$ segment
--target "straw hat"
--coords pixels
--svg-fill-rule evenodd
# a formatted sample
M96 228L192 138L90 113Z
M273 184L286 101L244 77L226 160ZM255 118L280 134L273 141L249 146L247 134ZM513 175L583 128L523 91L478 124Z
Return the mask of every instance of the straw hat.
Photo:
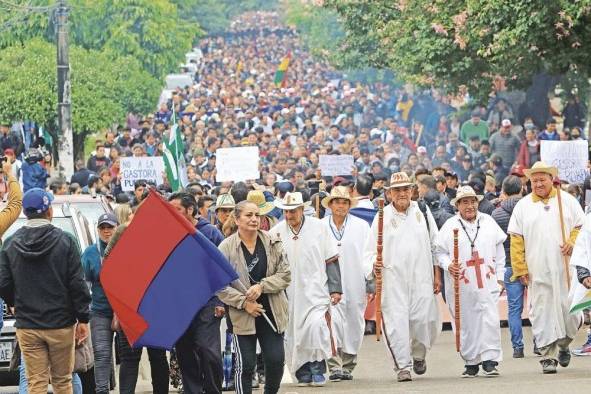
M259 209L259 215L265 215L272 211L275 207L273 203L266 201L264 194L262 190L253 190L248 192L247 201L254 203Z
M278 208L284 210L293 210L297 208L302 207L309 205L309 202L304 204L302 194L299 192L287 192L283 199L275 200L274 205Z
M557 177L558 173L557 167L549 166L547 164L542 161L537 161L530 169L524 170L524 174L525 174L527 178L531 178L532 175L536 173L545 173L550 175L554 178Z
M458 202L462 199L471 197L475 198L480 202L483 198L484 196L476 194L472 187L468 186L463 186L458 189L458 190L455 198L451 200L451 204L456 207L457 207L457 202Z
M389 189L403 187L414 186L414 183L405 172L399 172L392 174L392 175L390 179L390 185L385 188L385 189Z
M334 199L344 199L348 200L353 205L353 198L351 198L348 187L342 186L336 186L332 188L332 189L330 194L322 199L321 203L324 208L328 208L330 202Z
M236 204L235 205L235 201L232 196L233 195L227 194L223 194L219 195L216 201L215 210L222 209L222 208L229 209L234 209Z

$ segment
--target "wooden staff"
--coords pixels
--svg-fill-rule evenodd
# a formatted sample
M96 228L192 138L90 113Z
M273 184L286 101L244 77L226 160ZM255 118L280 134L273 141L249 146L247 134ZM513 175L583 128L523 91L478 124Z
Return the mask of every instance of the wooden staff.
M321 178L321 171L319 168L316 172L316 179L318 182L318 189L317 198L315 202L316 216L319 220L320 218L320 199L321 193L320 195L322 179Z
M418 132L417 137L415 142L415 146L418 147L419 145L420 139L421 139L424 127L421 123L421 126Z
M382 324L382 313L381 309L382 295L382 285L383 287L382 278L383 256L382 254L383 250L383 218L384 200L380 198L378 201L378 228L377 249L377 253L375 269L376 289L375 296L376 318L376 337L377 341L380 341Z
M454 309L455 337L456 351L460 353L460 335L461 327L460 318L461 314L460 301L459 276L458 274L453 277L454 283ZM453 264L459 267L459 256L458 235L459 229L453 229L453 251L454 259Z
M556 187L559 210L559 214L561 230L561 234L563 243L564 246L567 241L566 237L564 219L563 214L563 210L561 196L561 187L559 182ZM571 281L570 277L570 273L568 257L564 255L562 257L565 271L565 275L567 283L567 287L570 292Z

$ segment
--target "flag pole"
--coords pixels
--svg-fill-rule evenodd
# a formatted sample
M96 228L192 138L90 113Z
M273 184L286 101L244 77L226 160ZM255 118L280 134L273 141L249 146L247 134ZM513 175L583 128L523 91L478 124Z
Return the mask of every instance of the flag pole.
M376 315L376 340L380 342L382 323L382 312L381 308L382 300L382 288L383 284L382 280L383 254L383 233L384 211L383 213L384 205L384 201L381 197L378 201L378 228L377 249L377 253L375 269L376 287L375 295Z
M563 244L564 246L567 242L566 238L565 227L563 213L563 209L561 195L561 190L560 183L558 180L558 184L556 187L557 193L557 197L559 209L560 224L561 228L561 233ZM568 259L568 257L564 255L562 256L565 272L565 276L567 283L567 288L570 292L571 280Z
M459 287L459 277L455 274L453 278L454 288L454 315L455 335L455 339L456 351L460 352L461 323L460 319L461 315L460 296ZM455 228L457 229L453 229L453 249L454 259L452 263L459 267L459 256L458 235L459 229Z
M278 331L265 312L261 312L262 315L269 325L273 330L276 333L278 333ZM241 291L244 293L242 294L246 294L247 290L243 283L238 279L237 278L234 282L238 283Z

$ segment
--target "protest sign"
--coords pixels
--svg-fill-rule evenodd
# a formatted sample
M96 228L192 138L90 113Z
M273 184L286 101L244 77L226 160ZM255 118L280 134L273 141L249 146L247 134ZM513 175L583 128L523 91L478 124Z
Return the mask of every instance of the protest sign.
M260 178L259 165L260 160L258 147L236 147L234 148L221 148L216 150L216 167L217 171L216 178L216 182L238 181L255 180Z
M321 172L322 176L340 176L351 175L354 166L353 155L319 155L319 165Z
M163 179L164 165L162 157L125 157L120 159L120 165L122 189L124 191L134 191L134 183L138 180L144 180L153 182L157 185L163 184Z
M588 173L587 165L588 161L588 142L584 140L576 140L574 141L541 141L541 160L547 164L558 168L559 178L570 183L582 184Z

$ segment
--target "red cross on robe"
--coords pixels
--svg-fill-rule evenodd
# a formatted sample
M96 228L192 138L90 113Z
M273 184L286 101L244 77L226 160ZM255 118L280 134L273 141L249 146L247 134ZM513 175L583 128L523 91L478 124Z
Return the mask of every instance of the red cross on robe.
M482 279L482 276L480 267L484 264L484 260L483 259L479 257L479 255L477 251L473 251L472 255L472 259L467 261L466 264L469 267L474 267L476 275L477 283L478 288L481 289L484 287Z

